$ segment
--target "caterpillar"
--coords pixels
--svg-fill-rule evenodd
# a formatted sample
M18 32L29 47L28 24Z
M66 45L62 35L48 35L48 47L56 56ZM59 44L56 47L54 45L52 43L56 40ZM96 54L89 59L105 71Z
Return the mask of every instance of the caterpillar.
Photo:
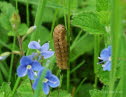
M53 37L54 41L54 45L56 57L57 64L60 69L68 69L68 64L67 66L68 60L68 46L66 38L66 30L64 26L65 25L58 24L60 25L58 25L54 28Z

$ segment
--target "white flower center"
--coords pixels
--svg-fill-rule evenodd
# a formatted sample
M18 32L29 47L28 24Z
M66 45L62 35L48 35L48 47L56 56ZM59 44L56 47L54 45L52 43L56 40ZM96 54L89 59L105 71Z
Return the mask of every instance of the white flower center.
M112 60L111 57L111 55L108 60L111 61Z
M31 65L27 65L27 69L31 69L32 68Z
M43 81L44 83L48 82L48 79L46 77Z

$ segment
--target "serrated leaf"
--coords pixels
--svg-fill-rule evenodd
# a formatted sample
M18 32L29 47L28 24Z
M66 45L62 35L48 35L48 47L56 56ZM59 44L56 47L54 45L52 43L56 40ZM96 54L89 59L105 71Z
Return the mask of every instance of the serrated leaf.
M97 68L97 74L96 72L97 76L101 82L102 83L105 85L109 85L110 79L110 71L103 71L102 64L98 64L96 68ZM117 70L119 72L116 72L116 78L120 78L120 70L119 65L121 64L118 64L117 67L118 67Z
M91 96L92 97L107 97L107 94L110 92L106 89L104 88L101 90L96 90L98 89L91 90L89 91Z
M70 95L67 91L63 90L56 90L50 93L50 95L52 97L72 97L71 94Z
M92 35L86 35L88 36L82 35L84 36L80 37L80 39L79 39L71 50L70 59L70 61L74 61L76 59L80 56L84 54L84 53L92 50L94 45L94 41L93 43L94 39Z
M97 68L97 76L101 82L102 83L105 85L109 85L109 73L111 72L107 71L103 71L102 65L100 64L98 64L96 68Z
M107 11L109 8L110 0L96 0L96 10L99 11Z
M0 97L9 97L9 95L11 92L10 84L5 82L3 82L1 87L0 88Z
M30 82L30 81L31 80L27 79L23 81L17 90L17 94L21 96L19 97L33 97L33 93L32 88Z
M80 13L74 16L73 17L72 21L72 25L82 28L83 30L92 34L101 34L105 32L105 30L104 25L100 23L100 20L98 16L97 17L97 13L93 12L83 12L81 13Z

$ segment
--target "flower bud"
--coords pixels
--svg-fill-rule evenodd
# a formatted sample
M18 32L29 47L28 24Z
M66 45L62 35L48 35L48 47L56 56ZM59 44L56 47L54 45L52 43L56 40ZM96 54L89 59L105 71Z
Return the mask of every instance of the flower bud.
M19 26L21 21L20 18L19 14L15 12L15 13L12 14L10 21L11 24L13 29L16 30L17 30Z
M5 52L1 54L0 55L0 60L5 60L10 54L10 52Z

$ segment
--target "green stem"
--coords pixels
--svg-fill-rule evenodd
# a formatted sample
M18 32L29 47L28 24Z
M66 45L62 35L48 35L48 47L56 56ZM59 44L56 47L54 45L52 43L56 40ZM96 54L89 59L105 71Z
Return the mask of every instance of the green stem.
M43 87L42 82L44 79L47 71L46 67L42 72L41 76L38 82L37 87L34 94L34 97L39 97L40 92L42 88ZM46 97L47 96L43 94L42 97Z
M27 0L26 7L27 20L27 24L29 28L29 23L30 25L29 20L29 0Z
M67 29L68 27L67 36L68 45L69 49L68 47L69 57L70 55L70 8L71 0L68 0L68 19L67 17L68 22L68 26ZM69 69L67 71L67 89L69 92L70 82L70 61L68 57L68 63Z
M36 24L37 28L35 32L35 33L32 34L31 40L33 40L35 37L37 33L39 27L41 26L44 13L44 10L47 0L39 0L37 11L34 24L35 26Z
M14 54L11 54L11 58L10 67L9 73L8 82L12 81L11 80L12 72L14 60ZM13 40L13 44L12 51L15 50L16 40L16 36L14 36Z
M112 8L111 23L111 28L112 42L112 68L110 72L110 77L109 92L109 96L107 97L113 97L113 93L110 92L114 91L114 87L116 78L116 72L117 66L118 54L119 42L119 38L121 31L120 33L121 29L120 30L121 26L121 19L120 12L121 14L120 7L120 0L112 0Z
M53 32L56 21L58 12L58 8L56 9L55 10L54 16L51 29L50 37L50 41L52 38Z
M7 70L4 65L4 63L3 65L0 61L0 70L4 75L5 78L8 78L8 74ZM1 80L2 80L2 79L1 78Z
M96 75L97 75L97 66L99 53L99 35L94 35L94 68L95 78L95 82L94 87L97 88L97 81L98 79Z
M18 10L18 0L16 0L16 10Z
M13 97L16 90L19 84L21 78L19 77L18 77L15 84L13 89L12 92L11 96L9 97Z

